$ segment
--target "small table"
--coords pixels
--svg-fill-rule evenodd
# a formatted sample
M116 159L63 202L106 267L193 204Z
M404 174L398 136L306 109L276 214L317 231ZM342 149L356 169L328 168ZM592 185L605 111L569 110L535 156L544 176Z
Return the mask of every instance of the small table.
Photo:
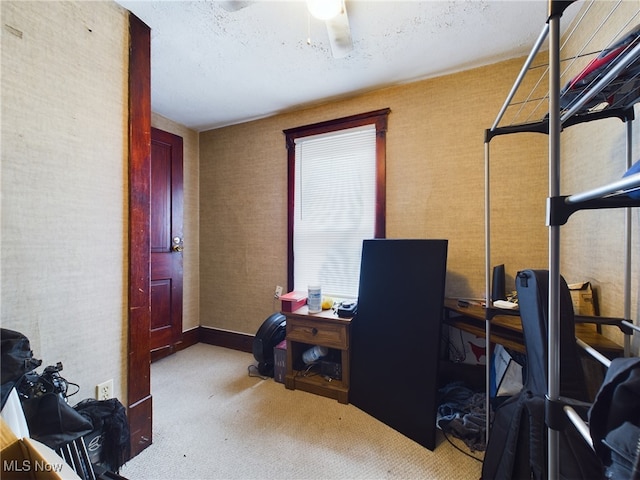
M309 313L306 305L293 312L282 312L286 318L287 368L285 379L285 388L290 389L298 389L335 399L344 404L348 404L350 365L350 332L351 318L341 318L331 309L316 313ZM306 370L293 368L302 363L302 353L316 345L340 351L341 367L341 379L336 379L314 372L310 374L305 374Z

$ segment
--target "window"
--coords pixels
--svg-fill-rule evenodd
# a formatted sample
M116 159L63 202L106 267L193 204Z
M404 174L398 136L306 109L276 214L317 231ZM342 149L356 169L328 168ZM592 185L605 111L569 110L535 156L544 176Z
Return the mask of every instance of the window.
M362 240L372 238L385 238L385 164L386 152L385 137L389 108L351 117L285 130L288 152L289 180L288 205L289 231L288 289L306 291L309 284L321 284L324 295L346 298L356 298L358 291Z

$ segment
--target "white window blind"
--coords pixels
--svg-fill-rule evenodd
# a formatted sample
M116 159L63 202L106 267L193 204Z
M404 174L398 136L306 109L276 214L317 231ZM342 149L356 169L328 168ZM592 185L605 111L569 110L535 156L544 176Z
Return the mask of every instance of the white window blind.
M357 298L358 292L362 240L374 238L376 214L376 129L374 124L324 134L297 138L295 142L295 178L293 251L294 259L294 290L306 291L309 285L321 285L323 294L340 298Z

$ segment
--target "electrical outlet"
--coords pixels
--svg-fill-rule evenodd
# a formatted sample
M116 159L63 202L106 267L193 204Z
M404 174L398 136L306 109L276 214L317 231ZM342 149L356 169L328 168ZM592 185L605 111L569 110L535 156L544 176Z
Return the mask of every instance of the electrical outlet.
M107 400L113 398L113 379L110 379L96 386L96 400Z
M275 289L274 298L278 299L282 294L283 290L283 287L278 285L277 285Z

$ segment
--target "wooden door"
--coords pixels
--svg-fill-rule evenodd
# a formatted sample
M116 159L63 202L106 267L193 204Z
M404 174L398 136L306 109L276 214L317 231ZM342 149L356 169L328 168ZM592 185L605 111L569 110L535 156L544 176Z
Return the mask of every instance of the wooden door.
M181 137L152 127L151 132L151 178L150 187L151 207L150 230L151 266L151 306L150 343L151 359L155 360L173 353L182 336L183 259L183 141Z

